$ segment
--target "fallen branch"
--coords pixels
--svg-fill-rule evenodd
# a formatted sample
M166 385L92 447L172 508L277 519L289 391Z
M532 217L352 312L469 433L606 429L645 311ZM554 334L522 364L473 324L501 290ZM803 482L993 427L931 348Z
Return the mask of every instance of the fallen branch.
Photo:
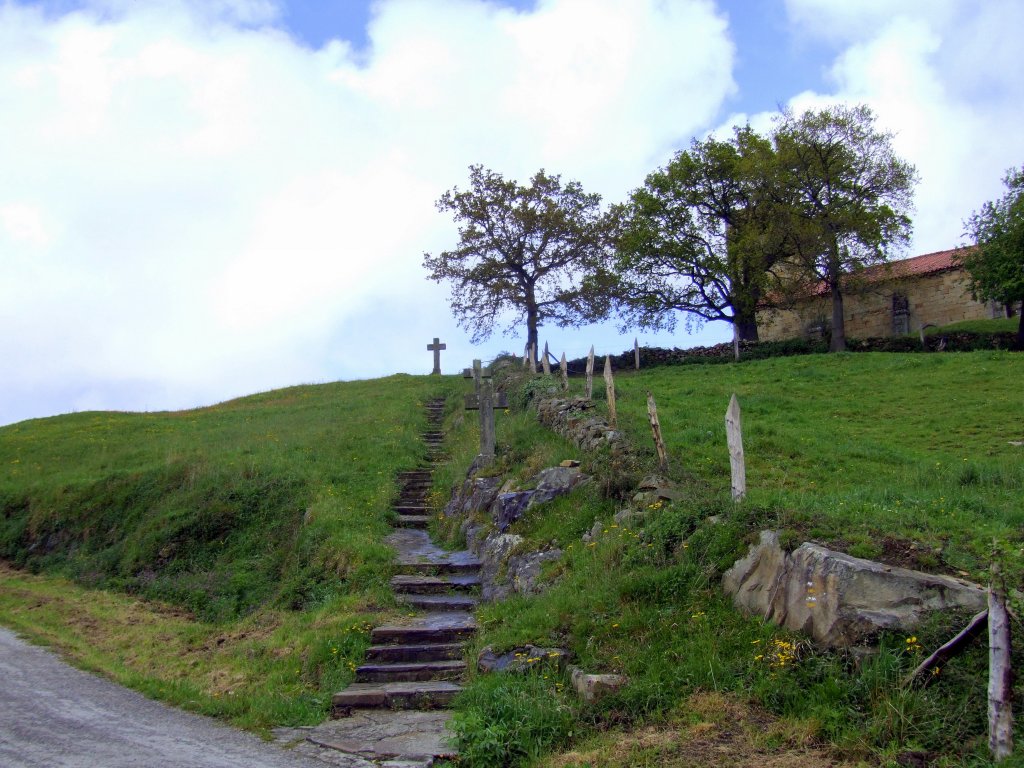
M960 652L963 646L981 634L987 625L988 619L988 610L985 609L973 617L965 628L929 656L912 672L904 679L902 686L907 687L914 683L918 678ZM926 678L923 685L927 685L935 676L931 675Z

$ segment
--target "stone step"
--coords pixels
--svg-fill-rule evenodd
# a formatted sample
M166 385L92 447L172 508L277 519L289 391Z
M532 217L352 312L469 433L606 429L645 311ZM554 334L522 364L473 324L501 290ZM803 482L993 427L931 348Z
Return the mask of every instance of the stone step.
M393 644L397 645L453 643L465 640L476 633L476 625L471 615L466 612L430 614L418 621L403 624L385 625L374 628L371 632L371 644L376 645Z
M396 524L401 527L425 529L429 526L430 516L428 515L404 514L400 514L397 519Z
M427 506L422 504L396 504L393 508L393 510L401 514L422 514L428 511Z
M391 580L391 587L397 594L444 594L452 592L472 592L478 590L480 584L480 580L477 575L466 575L455 574L445 577L441 577L429 575L396 575Z
M406 594L396 596L399 603L421 610L450 611L472 611L478 604L477 598L468 595L436 594Z
M400 481L405 482L430 482L432 479L432 471L428 469L417 469L414 470L399 472L397 476Z
M445 681L426 681L420 682L368 683L354 683L332 697L332 716L339 717L344 716L354 708L425 709L435 709L447 706L463 688L459 684Z
M382 663L365 663L356 669L356 683L413 682L435 680L446 680L453 681L461 678L466 669L466 662L459 659L437 661Z
M481 565L479 560L454 560L432 561L401 561L397 562L399 572L405 574L458 574L475 575L479 573Z
M373 645L366 649L365 661L369 663L421 662L463 659L465 643L423 643L404 645Z

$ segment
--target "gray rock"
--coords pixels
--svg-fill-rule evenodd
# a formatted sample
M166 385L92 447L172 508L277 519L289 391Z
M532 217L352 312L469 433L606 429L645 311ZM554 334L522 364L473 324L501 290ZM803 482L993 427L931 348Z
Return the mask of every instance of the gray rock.
M571 673L571 682L580 697L587 703L592 703L605 696L619 690L629 683L627 677L617 674L589 674L577 667L570 667Z
M478 656L477 663L478 671L486 673L504 671L515 673L522 673L539 667L554 668L560 671L564 669L571 657L570 651L562 648L544 648L531 645L516 648L506 653L498 655L489 647L484 648Z
M540 579L543 564L561 559L562 555L562 549L553 549L516 555L510 558L507 567L513 591L519 594L536 594L542 590Z
M759 543L723 575L723 586L738 607L752 614L764 616L789 629L806 632L820 645L838 647L855 645L881 630L912 631L932 612L958 609L974 613L987 606L987 592L979 586L962 580L889 566L832 551L814 543L804 543L790 554L783 551L774 531L762 531Z
M566 494L590 479L579 469L575 467L559 467L546 468L531 479L536 488L527 503L530 507L549 501Z
M491 509L494 522L500 532L504 532L517 520L524 514L535 491L518 491L509 493L499 493Z
M483 477L475 478L471 481L467 496L462 504L462 512L470 514L488 509L494 502L498 493L498 489L501 484L501 477Z

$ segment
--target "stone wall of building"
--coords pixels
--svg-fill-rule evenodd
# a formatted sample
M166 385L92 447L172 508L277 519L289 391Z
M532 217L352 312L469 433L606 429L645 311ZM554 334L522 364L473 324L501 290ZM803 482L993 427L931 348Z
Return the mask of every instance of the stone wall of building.
M939 326L967 320L986 319L1001 316L1000 308L973 299L968 288L967 277L962 269L953 269L940 272L888 281L867 287L862 293L844 296L847 335L854 338L882 337L916 332L928 324ZM758 315L760 340L773 341L814 335L829 324L831 316L831 300L824 296L800 303L795 309L764 312ZM905 303L893 298L897 295L905 298Z

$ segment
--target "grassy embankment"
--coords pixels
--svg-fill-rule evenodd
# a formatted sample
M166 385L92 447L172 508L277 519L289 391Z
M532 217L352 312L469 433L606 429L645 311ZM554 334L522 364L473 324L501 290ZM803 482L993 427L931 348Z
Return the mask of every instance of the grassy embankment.
M175 413L82 413L0 427L0 556L11 566L0 569L0 623L58 649L77 664L172 703L260 730L272 725L318 722L326 713L330 694L347 683L368 642L368 623L395 609L388 583L391 553L383 543L397 471L414 467L422 456L423 401L462 385L449 379L397 376L382 380L298 387L248 397L207 408Z
M644 410L646 388L657 396L675 480L689 492L685 500L648 510L647 523L629 530L611 522L620 502L602 493L602 483L533 511L513 529L531 541L559 543L567 556L548 572L555 585L544 595L483 608L479 642L501 649L528 642L568 646L588 671L624 671L633 681L625 691L593 708L580 707L560 674L476 677L460 705L460 732L468 765L503 765L542 755L549 765L818 765L826 751L877 764L914 751L947 765L984 764L984 646L949 664L927 690L901 691L897 683L922 655L946 637L957 618L943 617L914 636L885 636L880 653L867 659L815 651L797 637L737 614L718 592L719 575L763 527L779 528L790 544L811 536L852 551L985 579L993 538L1019 580L1024 462L1019 446L1024 414L1019 388L1024 358L1004 353L815 356L723 366L666 368L618 376L620 423L642 450L632 473L638 478L653 466ZM166 700L254 727L314 721L323 715L328 694L345 684L367 641L366 626L391 610L388 552L381 546L395 471L417 462L423 398L463 388L461 379L397 379L286 390L182 414L82 414L0 428L0 542L7 556L49 574L1 573L0 622L63 649L79 662ZM537 425L531 413L498 415L499 469L523 478L578 452ZM740 508L730 502L722 415L734 390L743 404L750 497ZM452 463L440 472L439 490L460 479L475 450L474 418L456 410L450 419ZM579 540L597 518L606 523L594 547ZM581 456L588 472L606 467L605 456ZM94 587L74 586L58 573Z
M925 757L937 765L985 764L985 648L982 642L944 669L927 689L901 690L902 677L957 628L962 617L941 616L911 636L883 636L880 653L867 657L817 651L799 638L760 621L741 618L719 592L720 575L765 526L778 529L790 545L811 538L862 556L985 580L994 545L1019 587L1024 521L1024 448L1010 444L1024 439L1024 404L1020 392L1024 358L1004 352L937 355L867 354L788 358L728 366L689 366L620 374L616 380L620 425L643 450L634 472L639 477L654 466L645 409L646 389L655 393L672 463L671 476L687 490L687 499L647 510L647 523L632 530L611 521L616 505L595 487L534 510L511 529L535 543L555 541L567 554L550 572L554 586L541 596L484 607L478 644L502 650L526 643L568 646L586 670L626 673L631 686L594 708L583 707L566 692L566 679L549 670L524 678L500 675L476 678L460 704L459 727L465 754L490 765L518 762L572 746L579 751L549 760L551 765L757 765L782 757L796 765L821 765L822 747L851 761L883 762ZM499 468L534 469L578 453L543 436L528 413L499 416ZM740 507L731 503L723 417L733 391L743 407L749 497ZM453 433L467 462L474 434L463 425ZM596 518L605 523L594 545L580 541ZM600 470L606 459L582 456L587 470Z

